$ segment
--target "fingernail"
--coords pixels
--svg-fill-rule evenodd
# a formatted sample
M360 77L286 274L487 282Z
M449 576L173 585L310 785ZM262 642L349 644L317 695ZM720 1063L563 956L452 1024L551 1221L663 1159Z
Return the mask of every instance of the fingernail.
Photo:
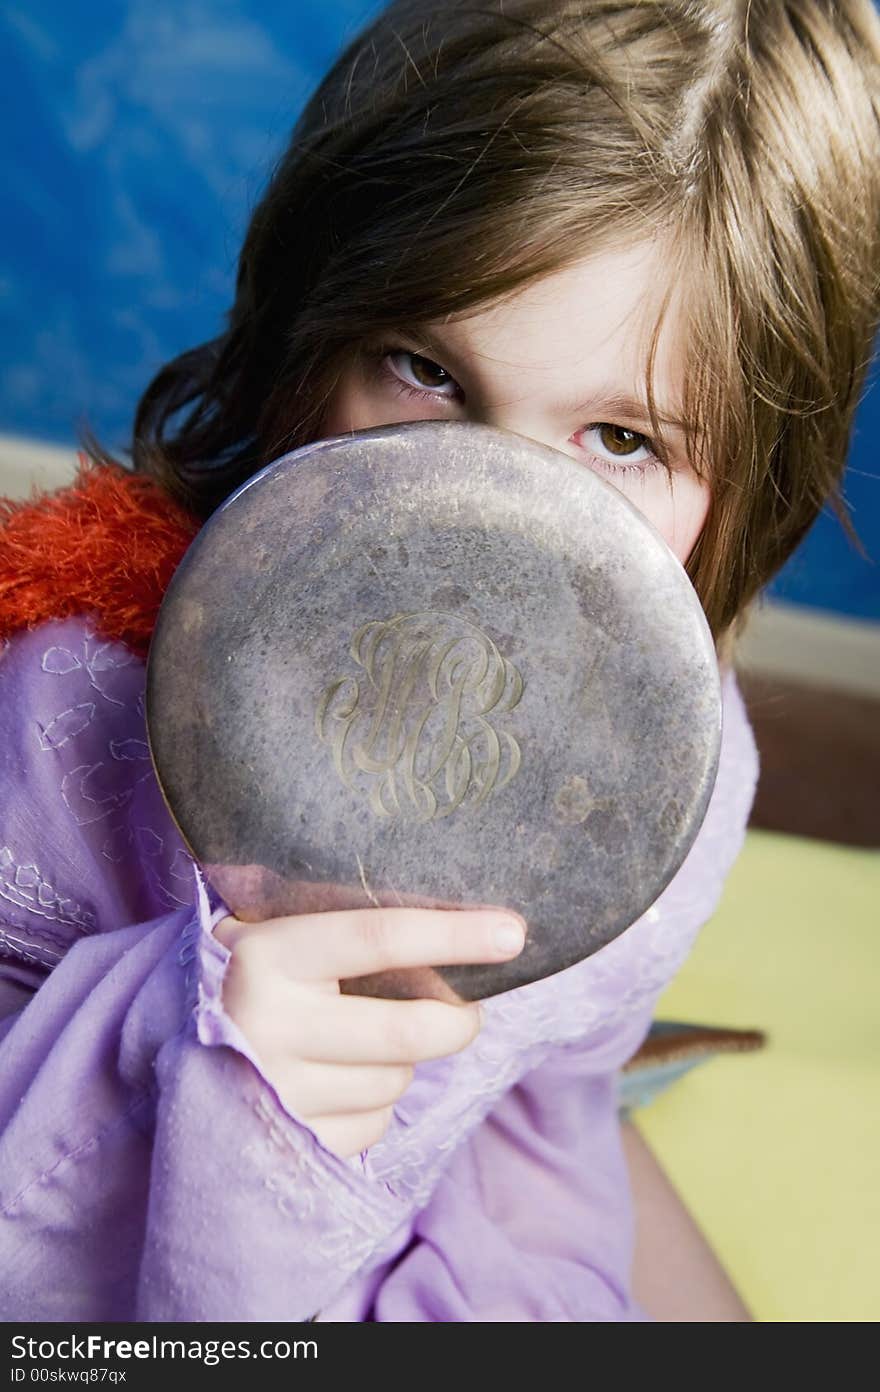
M520 951L524 943L524 934L522 926L514 920L506 919L496 924L494 931L494 940L498 949L506 954Z

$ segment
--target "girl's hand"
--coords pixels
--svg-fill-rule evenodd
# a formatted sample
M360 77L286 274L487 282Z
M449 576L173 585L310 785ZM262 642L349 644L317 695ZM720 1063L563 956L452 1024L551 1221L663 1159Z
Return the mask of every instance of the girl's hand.
M388 1128L394 1103L411 1083L415 1063L460 1051L473 1041L482 1025L478 1003L451 1004L435 1000L388 1000L341 993L340 981L387 969L509 960L520 952L525 935L522 920L502 910L427 910L404 908L373 908L285 917L254 924L227 917L216 926L215 935L231 952L223 989L224 1008L255 1049L270 1081L287 1107L308 1123L324 1144L342 1157L353 1156L376 1142ZM517 931L518 941L500 946L495 934L503 927Z

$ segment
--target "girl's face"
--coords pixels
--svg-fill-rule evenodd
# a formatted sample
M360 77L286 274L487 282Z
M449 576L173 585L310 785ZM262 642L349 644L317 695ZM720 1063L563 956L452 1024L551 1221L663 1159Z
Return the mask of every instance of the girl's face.
M701 533L709 508L710 487L688 464L680 406L684 358L679 307L672 301L661 331L654 367L655 406L664 426L661 440L652 439L644 386L644 361L666 279L662 246L643 243L625 250L600 253L526 286L515 294L467 315L401 329L379 341L365 343L358 358L344 371L330 399L320 433L330 436L387 424L427 420L463 420L505 428L562 451L614 484L652 523L683 564Z

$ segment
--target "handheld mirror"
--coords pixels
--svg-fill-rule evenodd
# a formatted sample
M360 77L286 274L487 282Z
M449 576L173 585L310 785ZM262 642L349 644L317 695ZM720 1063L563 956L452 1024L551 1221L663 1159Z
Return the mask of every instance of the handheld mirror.
M597 951L642 916L679 869L702 823L717 771L721 724L720 682L713 642L699 602L680 563L650 525L615 488L567 456L511 433L473 425L431 422L383 428L319 442L280 459L250 480L212 516L184 557L163 602L148 661L147 724L157 778L183 838L231 910L242 920L369 905L509 906L529 924L526 946L513 961L379 975L346 983L346 991L475 1000L548 976Z

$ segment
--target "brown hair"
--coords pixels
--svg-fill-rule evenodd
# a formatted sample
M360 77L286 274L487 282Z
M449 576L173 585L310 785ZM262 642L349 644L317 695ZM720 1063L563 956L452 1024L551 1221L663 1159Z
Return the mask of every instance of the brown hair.
M687 567L717 640L788 557L828 499L853 536L839 489L852 423L880 314L880 22L871 0L482 0L397 0L343 54L309 103L252 219L240 258L236 297L224 334L168 363L150 384L137 410L132 451L135 468L156 474L175 497L205 516L260 466L319 434L323 407L342 367L366 336L468 310L608 244L665 231L676 253L669 280L686 276L689 322L684 417L695 423L692 462L712 479L713 497L707 522ZM656 334L645 372L653 417L650 381Z

